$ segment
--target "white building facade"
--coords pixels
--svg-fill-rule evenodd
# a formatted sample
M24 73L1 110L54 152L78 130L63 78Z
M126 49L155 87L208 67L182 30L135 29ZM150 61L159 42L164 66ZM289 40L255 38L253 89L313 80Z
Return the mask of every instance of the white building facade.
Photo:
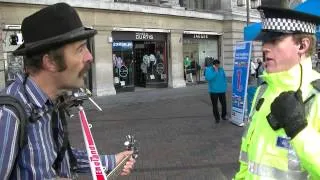
M94 62L91 69L86 78L86 85L92 90L93 94L98 96L111 95L124 91L134 91L136 87L147 87L158 88L163 87L176 88L186 86L187 80L185 76L184 60L187 56L192 60L191 69L195 83L204 81L203 72L206 57L210 57L220 60L227 73L227 77L232 77L234 46L237 41L243 41L243 29L247 23L247 12L245 6L239 7L236 0L127 0L65 0L65 2L76 8L85 26L89 26L98 30L98 34L88 41L88 45L94 56ZM19 46L22 42L20 27L23 19L27 16L49 4L53 4L62 1L54 0L0 0L0 35L2 42L0 46L0 90L14 79L15 73L20 71L22 57L13 57L11 52ZM250 22L259 22L259 13L254 9L250 9ZM260 44L254 43L253 57L261 57ZM41 27L36 27L37 30L41 31Z

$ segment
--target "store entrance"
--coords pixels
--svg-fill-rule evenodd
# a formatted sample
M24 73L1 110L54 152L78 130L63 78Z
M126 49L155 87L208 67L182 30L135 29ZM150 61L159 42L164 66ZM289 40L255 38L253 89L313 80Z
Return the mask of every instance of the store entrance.
M133 54L135 61L135 77L134 82L135 86L144 87L167 87L167 68L166 53L166 49L165 42L147 41L137 41L133 43Z

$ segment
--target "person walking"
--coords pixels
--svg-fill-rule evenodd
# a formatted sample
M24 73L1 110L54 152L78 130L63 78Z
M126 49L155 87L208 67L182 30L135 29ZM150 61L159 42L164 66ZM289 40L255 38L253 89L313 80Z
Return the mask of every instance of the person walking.
M220 114L218 108L218 101L219 99L222 109L221 117L223 120L227 120L226 99L227 81L224 69L220 66L220 61L218 60L213 60L213 62L211 66L206 67L205 73L205 77L208 82L208 90L212 104L213 113L215 120L216 124L220 122Z
M320 119L320 98L319 94L320 88L320 74L312 69L311 55L314 54L316 38L315 38L316 26L320 24L320 17L289 9L262 6L257 9L261 12L262 22L262 32L257 36L256 40L262 41L262 50L265 57L265 73L262 75L266 83L261 85L257 89L249 117L249 121L243 135L239 160L241 166L233 178L237 180L268 179L290 180L301 179L308 179L313 180L320 179L320 142Z
M90 172L89 160L86 151L77 149L70 147L66 125L64 114L60 112L55 112L55 102L60 92L65 90L84 87L84 77L90 66L93 61L93 57L87 47L87 39L94 36L97 32L96 30L84 27L75 9L65 3L58 3L46 7L25 18L22 23L21 29L24 41L24 43L12 53L23 57L25 72L19 75L11 85L4 90L5 94L13 96L24 104L28 116L29 122L26 128L25 136L26 144L20 149L19 145L20 137L19 132L25 131L21 127L22 119L9 108L5 106L0 106L0 179L3 180L11 179L36 180L65 178L72 179L77 172L84 173ZM133 153L132 151L124 151L114 155L100 155L101 161L106 170L110 171L123 159ZM120 175L129 175L136 161L132 158L126 163Z
M264 66L263 62L259 57L257 60L258 65L257 66L256 71L255 75L256 73L257 82L257 86L258 86L264 82L262 77L260 76L262 75L264 70Z

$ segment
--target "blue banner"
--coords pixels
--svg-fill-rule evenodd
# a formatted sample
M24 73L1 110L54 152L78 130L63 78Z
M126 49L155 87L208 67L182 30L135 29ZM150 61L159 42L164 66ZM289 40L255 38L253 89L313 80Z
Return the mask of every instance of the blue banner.
M251 52L252 44L251 40L246 42L237 42L235 48L234 63L234 67L232 79L232 100L231 117L231 121L237 125L242 126L244 125L244 119L246 107L246 96L248 80L250 64Z

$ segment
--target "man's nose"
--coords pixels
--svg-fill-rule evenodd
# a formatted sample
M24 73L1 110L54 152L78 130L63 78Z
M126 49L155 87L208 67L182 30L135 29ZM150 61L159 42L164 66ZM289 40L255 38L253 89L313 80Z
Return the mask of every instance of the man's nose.
M93 57L90 51L89 52L88 48L84 56L84 60L85 62L89 62L92 63L93 61Z

